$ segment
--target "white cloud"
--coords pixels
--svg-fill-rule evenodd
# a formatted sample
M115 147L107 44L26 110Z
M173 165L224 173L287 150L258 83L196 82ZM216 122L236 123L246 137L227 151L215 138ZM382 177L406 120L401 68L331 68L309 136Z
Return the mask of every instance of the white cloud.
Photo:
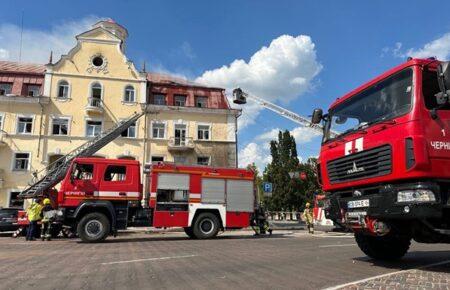
M22 52L21 60L25 62L40 63L44 63L48 62L50 51L53 50L53 61L58 60L61 54L66 54L76 44L75 35L90 29L100 18L96 16L88 16L78 20L66 21L54 24L49 30L29 29L25 27L23 31ZM19 57L20 39L21 27L16 25L7 23L0 25L0 60L9 60L18 61Z
M271 162L270 149L270 140L278 140L278 134L281 129L277 128L274 128L259 135L254 138L253 142L247 144L244 148L239 151L239 166L244 167L254 162L258 168L261 173L267 164ZM312 139L321 135L319 131L309 128L305 127L297 127L290 131L291 135L294 136L297 145L307 143L313 140ZM302 160L301 156L298 156L299 160Z
M252 56L248 62L241 59L234 60L230 65L204 72L202 76L198 77L195 81L214 86L223 87L231 90L237 87L241 87L246 91L273 102L279 101L286 103L296 98L310 89L314 78L321 70L323 66L316 60L316 54L315 45L309 36L301 35L295 37L288 35L282 35L272 41L268 47L264 46ZM250 101L247 105L243 106L243 114L239 119L239 126L241 129L250 124L254 123L257 116L262 108Z
M260 144L254 143L256 142L251 142L241 149L238 154L239 162L239 167L245 167L250 164L255 163L260 172L262 173L266 165L271 161L271 157L268 148Z
M437 59L444 60L450 58L450 32L438 38L426 44L420 48L411 48L402 50L403 46L401 42L397 42L394 48L383 48L382 56L386 53L391 52L393 56L401 58L412 57L417 58L421 58L436 57Z

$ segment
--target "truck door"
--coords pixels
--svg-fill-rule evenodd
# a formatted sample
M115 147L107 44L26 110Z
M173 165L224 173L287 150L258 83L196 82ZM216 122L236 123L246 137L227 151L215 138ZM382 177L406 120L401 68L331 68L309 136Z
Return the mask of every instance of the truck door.
M71 181L72 188L66 191L66 195L71 196L81 196L92 197L98 188L98 183L96 177L94 164L86 163L76 163L74 168L72 172L72 177L71 175L72 183Z
M154 218L153 227L188 227L188 210L189 184L190 178L189 174L161 173L158 176L158 181L156 199L156 207L154 213Z
M102 179L99 187L98 196L102 198L120 199L127 200L138 200L140 196L139 189L140 184L136 177L133 173L133 167L129 165L123 164L110 164L105 166Z

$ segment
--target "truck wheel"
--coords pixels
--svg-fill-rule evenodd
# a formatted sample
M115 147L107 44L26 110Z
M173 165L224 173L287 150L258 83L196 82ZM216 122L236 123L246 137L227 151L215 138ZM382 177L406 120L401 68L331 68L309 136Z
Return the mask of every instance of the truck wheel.
M79 222L77 226L77 233L83 242L91 243L96 242L100 242L106 239L109 234L110 230L110 222L108 218L104 214L100 213L89 213L82 218Z
M391 235L384 236L380 237L372 236L360 233L355 233L355 239L360 249L368 256L374 259L381 260L395 260L399 259L405 255L410 247L411 239L407 237L402 237Z
M211 213L201 213L196 219L194 223L193 229L193 233L196 238L199 239L207 239L212 238L216 236L219 230L219 221L216 215Z
M195 239L195 235L194 235L192 227L184 227L184 231L189 238L194 239Z

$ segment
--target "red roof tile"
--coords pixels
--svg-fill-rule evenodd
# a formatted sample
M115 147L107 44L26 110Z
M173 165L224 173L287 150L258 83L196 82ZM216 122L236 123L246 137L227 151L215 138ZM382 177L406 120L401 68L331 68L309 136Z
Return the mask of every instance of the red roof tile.
M3 72L21 73L32 74L41 74L43 75L45 71L45 65L39 64L34 64L17 62L7 61L0 61L0 73Z

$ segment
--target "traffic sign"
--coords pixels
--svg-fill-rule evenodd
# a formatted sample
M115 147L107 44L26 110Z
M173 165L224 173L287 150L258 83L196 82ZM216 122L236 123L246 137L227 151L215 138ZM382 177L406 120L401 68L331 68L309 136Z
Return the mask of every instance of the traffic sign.
M272 189L273 187L272 183L266 182L264 182L263 185L263 191L266 193L272 193Z

